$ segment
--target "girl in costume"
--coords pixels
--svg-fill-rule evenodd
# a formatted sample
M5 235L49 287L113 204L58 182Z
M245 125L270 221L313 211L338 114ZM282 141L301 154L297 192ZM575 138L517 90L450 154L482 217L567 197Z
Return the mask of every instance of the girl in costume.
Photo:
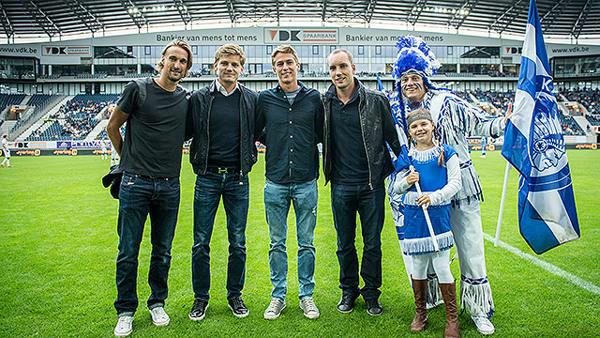
M450 223L450 210L452 197L461 189L461 177L458 157L454 149L445 144L439 144L434 135L434 124L430 113L422 108L409 113L406 119L411 146L409 153L414 168L405 171L402 178L394 182L395 193L402 194L402 202L404 209L404 229L401 241L404 254L412 256L412 281L415 300L416 314L410 326L411 332L419 332L425 329L427 321L427 312L426 308L428 267L432 267L438 277L440 289L446 308L446 320L445 337L460 337L456 299L456 289L454 279L450 270L450 249L454 243ZM431 221L431 230L428 225L423 207L425 207ZM420 195L415 188L417 181L423 191Z
M491 287L487 275L480 205L483 200L483 192L479 177L471 160L467 136L476 135L497 138L503 134L506 121L511 112L510 107L505 116L491 116L457 96L448 89L435 86L430 79L441 65L428 45L420 37L404 36L397 41L398 54L391 74L396 81L396 89L389 98L393 114L401 131L407 129L406 118L408 113L420 108L425 108L431 113L440 141L452 147L457 153L460 165L462 187L451 200L450 214L452 231L459 260L461 276L460 282L461 306L470 317L480 333L486 335L494 334L495 329L490 319L495 311ZM400 205L401 195L394 193L392 187L398 176L396 171L389 176L388 194L398 235L403 232L403 211ZM430 269L428 277L428 306L435 306L441 302L437 275ZM411 266L412 256L403 255L408 276L412 275Z

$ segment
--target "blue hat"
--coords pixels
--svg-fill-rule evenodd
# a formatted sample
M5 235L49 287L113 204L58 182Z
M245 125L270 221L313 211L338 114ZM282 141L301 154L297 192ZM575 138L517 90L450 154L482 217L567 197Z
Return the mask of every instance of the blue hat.
M397 59L394 63L392 74L393 78L397 81L400 81L401 77L406 74L413 73L419 74L423 79L426 86L430 88L437 88L429 82L429 77L435 74L441 65L431 50L431 48L420 38L408 35L399 38L396 44L398 51Z

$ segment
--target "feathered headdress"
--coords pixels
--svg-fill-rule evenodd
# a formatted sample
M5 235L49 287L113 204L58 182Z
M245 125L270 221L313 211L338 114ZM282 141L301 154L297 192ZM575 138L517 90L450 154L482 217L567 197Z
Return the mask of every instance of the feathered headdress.
M429 77L435 74L441 65L431 50L431 48L420 38L408 35L399 38L396 44L398 51L397 59L394 63L392 74L393 78L398 82L403 75L413 72L421 75L426 86L435 90L436 87L430 82Z

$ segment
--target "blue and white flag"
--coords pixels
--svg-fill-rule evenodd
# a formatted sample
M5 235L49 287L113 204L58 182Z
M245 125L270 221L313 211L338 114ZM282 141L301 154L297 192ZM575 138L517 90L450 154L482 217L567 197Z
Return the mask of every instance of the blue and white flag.
M530 0L529 16L523 48L520 75L515 100L514 111L506 125L502 154L521 174L518 198L518 215L521 234L533 250L539 255L559 245L580 238L580 231L576 211L571 177L561 125L559 121L557 101L553 93L553 85L541 27L535 0Z

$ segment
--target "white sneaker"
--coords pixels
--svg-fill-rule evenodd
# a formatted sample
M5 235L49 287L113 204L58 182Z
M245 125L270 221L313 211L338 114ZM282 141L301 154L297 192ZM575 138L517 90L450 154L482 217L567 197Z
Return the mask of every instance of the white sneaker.
M124 315L126 316L121 316L118 318L118 322L114 330L114 335L118 337L124 337L129 336L132 332L132 324L134 317L129 315Z
M494 325L491 322L485 315L473 315L471 317L478 331L483 335L492 335L495 331Z
M319 318L320 314L320 312L315 303L314 304L314 299L311 297L305 297L307 298L303 298L300 302L300 307L303 311L305 317L311 319L315 319Z
M285 301L275 297L273 297L267 309L265 310L264 315L264 319L271 320L276 319L280 316L281 312L285 309L286 305Z
M164 308L159 306L149 310L150 313L152 318L153 324L156 326L165 326L169 324L170 323L170 319L168 315L165 311Z

